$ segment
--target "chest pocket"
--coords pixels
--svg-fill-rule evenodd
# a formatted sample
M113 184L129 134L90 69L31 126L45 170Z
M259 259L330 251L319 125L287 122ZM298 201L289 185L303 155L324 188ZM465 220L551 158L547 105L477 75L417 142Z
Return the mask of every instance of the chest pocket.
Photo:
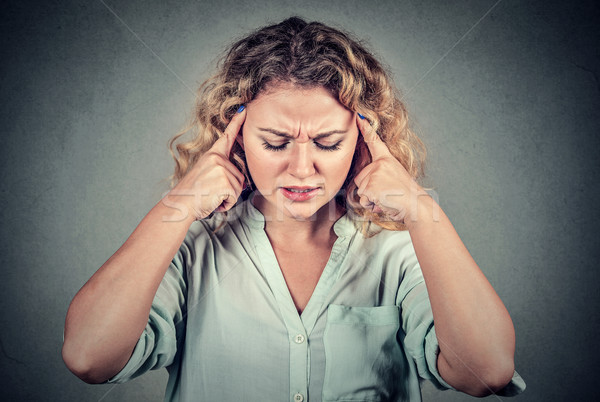
M334 401L392 401L407 399L407 385L402 382L406 378L407 362L398 339L400 321L398 306L360 307L351 307L339 305L329 305L324 337L324 344L326 361L323 391L323 402Z

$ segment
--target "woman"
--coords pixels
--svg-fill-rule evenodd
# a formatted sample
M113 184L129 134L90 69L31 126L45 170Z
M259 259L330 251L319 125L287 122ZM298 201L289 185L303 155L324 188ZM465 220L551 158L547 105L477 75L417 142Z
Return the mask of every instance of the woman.
M343 33L325 25L293 18L259 30L231 46L217 74L202 86L192 127L195 138L176 146L175 186L146 216L120 249L98 270L73 299L66 318L63 357L68 367L85 382L122 382L152 369L166 366L170 374L165 400L313 400L420 400L419 378L427 378L440 388L453 388L478 397L500 391L513 395L523 387L514 370L515 333L508 312L464 246L445 214L416 182L423 156L421 143L409 128L406 113L385 71L366 49Z

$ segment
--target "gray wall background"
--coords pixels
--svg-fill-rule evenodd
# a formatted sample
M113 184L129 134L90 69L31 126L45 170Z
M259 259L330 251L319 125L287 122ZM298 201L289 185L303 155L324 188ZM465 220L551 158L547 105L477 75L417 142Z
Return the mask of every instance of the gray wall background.
M66 370L60 354L65 313L72 296L120 245L168 187L166 179L174 167L165 144L192 112L193 91L208 74L216 58L231 40L257 27L296 14L346 28L370 42L375 52L389 65L430 151L427 184L434 186L442 206L511 313L517 332L516 366L529 385L519 401L592 400L598 360L598 220L597 201L600 92L598 30L598 7L595 2L488 0L366 2L342 1L179 2L105 1L26 2L3 3L1 28L1 109L0 294L2 305L0 319L0 396L2 400L160 401L166 384L166 371L154 372L121 386L89 386ZM453 392L439 392L425 384L424 400L472 401L471 397Z

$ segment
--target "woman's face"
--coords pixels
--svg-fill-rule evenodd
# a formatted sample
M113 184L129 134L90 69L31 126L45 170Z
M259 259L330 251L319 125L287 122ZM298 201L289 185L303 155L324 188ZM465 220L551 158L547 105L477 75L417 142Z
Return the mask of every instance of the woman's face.
M256 198L255 204L265 216L274 219L288 217L303 220L311 218L323 207L329 205L342 186L350 169L358 136L354 112L347 109L323 87L311 89L298 89L289 84L282 84L270 88L247 105L247 114L243 129L243 142L248 168L261 197Z

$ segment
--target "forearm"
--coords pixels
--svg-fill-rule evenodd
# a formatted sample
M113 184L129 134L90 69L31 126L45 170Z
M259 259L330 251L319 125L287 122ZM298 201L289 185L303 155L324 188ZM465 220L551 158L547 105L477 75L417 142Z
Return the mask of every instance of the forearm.
M442 376L448 383L465 392L473 394L483 394L494 391L508 381L512 375L515 340L513 324L504 305L473 259L457 234L448 218L435 202L429 197L420 197L417 218L407 222L409 230L425 280L431 302L437 336L440 347L440 355L438 359L438 368Z
M63 358L68 367L79 377L88 382L102 382L117 373L127 362L147 322L152 302L161 281L171 261L181 244L193 220L191 216L181 219L176 219L181 213L164 205L162 200L147 214L121 248L94 274L75 296L68 310L65 325L65 336L63 348Z

